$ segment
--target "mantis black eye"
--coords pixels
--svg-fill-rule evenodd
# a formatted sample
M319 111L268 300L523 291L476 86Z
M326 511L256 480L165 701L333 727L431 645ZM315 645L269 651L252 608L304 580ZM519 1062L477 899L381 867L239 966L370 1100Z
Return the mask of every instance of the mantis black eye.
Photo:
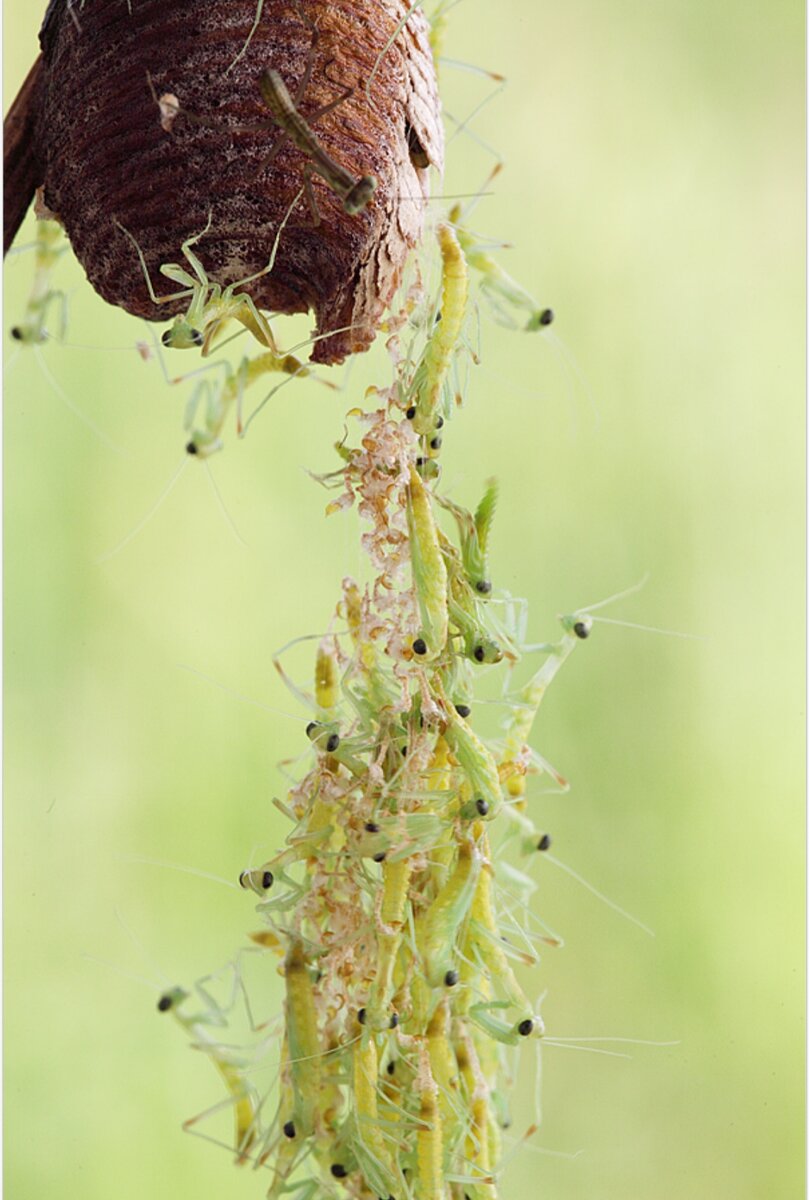
M274 881L274 877L271 871L267 870L262 871L260 875L257 871L245 870L240 873L239 878L239 884L245 890L256 890L259 888L264 891L269 890L272 886Z
M537 843L537 851L545 851L552 845L552 840L548 833L542 835Z
M172 330L165 330L161 335L161 343L167 347L171 346L172 342Z
M485 816L489 810L489 804L482 798L478 798L476 801L475 806L478 812L481 816Z
M167 1011L173 1006L173 999L170 993L166 993L159 998L157 1005L158 1011L163 1012Z
M290 1139L294 1139L296 1135L296 1130L293 1121L287 1121L283 1127L283 1132L286 1137Z
M534 1023L532 1019L528 1018L520 1022L517 1031L521 1036L526 1037L532 1033L534 1028Z
M380 852L380 853L373 855L373 861L379 863L383 862L386 856L386 852Z
M340 742L340 738L338 734L335 733L330 735L326 743L326 748L327 752L332 753L339 747Z
M477 645L473 652L473 656L477 662L481 663L484 662L485 656L485 650L483 646Z
M198 448L195 442L189 441L186 445L185 449L187 454L194 456L198 454Z
M410 406L406 411L405 415L408 420L413 420L415 417L417 411L415 406ZM12 335L15 333L12 329Z
M318 726L318 722L314 721L308 723L306 727L306 731L307 736L311 737L312 733L316 730Z
M14 340L22 341L24 336L22 330L19 326L11 327L10 335Z
M592 624L587 620L580 621L577 621L573 626L573 631L577 638L584 640L589 637L592 630Z
M554 321L554 313L552 309L548 308L541 312L539 319L540 325L547 327Z
M430 446L433 450L437 450L441 448L442 444L442 437L437 436L430 440Z
M360 1024L364 1024L366 1019L366 1010L364 1007L357 1011L357 1019Z
M422 656L427 653L427 645L423 638L416 638L412 645L413 652L417 655Z
M338 1163L334 1163L330 1169L332 1175L336 1178L345 1178L348 1173L346 1167Z
M488 580L478 580L475 585L476 590L481 594L488 595L492 590L492 583Z
M459 982L459 975L457 971L452 969L447 971L444 978L444 983L446 987L453 987Z
M469 717L471 713L471 706L464 704L456 704L455 708L458 715L465 719Z
M204 340L203 335L200 331L196 330L191 330L191 339L194 344L200 346L202 345Z

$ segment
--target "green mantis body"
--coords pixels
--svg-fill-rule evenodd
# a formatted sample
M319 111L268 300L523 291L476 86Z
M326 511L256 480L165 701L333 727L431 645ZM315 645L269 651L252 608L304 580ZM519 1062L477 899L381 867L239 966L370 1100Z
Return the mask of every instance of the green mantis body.
M68 246L61 226L56 220L38 219L36 228L34 280L22 321L10 329L11 338L24 345L36 345L44 343L48 338L45 322L49 309L55 304L60 305L60 336L64 336L66 298L63 292L52 290L51 278L55 265Z
M436 324L413 378L412 387L413 401L408 413L412 413L413 427L418 434L428 436L434 435L445 383L455 350L459 341L467 306L468 290L468 274L463 250L451 226L443 224L436 229L442 260L442 289L440 319Z
M562 618L563 636L558 642L547 647L547 657L541 666L519 692L517 700L506 723L504 750L501 761L505 764L516 762L529 736L540 705L550 683L580 641L588 637L592 628L592 620L585 616L574 614ZM515 774L508 777L506 787L511 797L522 803L526 788L525 775Z
M414 587L422 624L421 646L414 645L414 651L426 661L432 660L444 650L447 638L448 616L447 589L447 572L432 511L430 496L415 468L411 468L408 492L407 514Z
M285 961L286 1000L285 1005L289 1058L295 1100L294 1117L295 1128L301 1136L313 1134L321 1081L321 1059L322 1053L317 1026L317 1015L311 979L302 944L299 940L292 940Z
M353 1053L354 1139L354 1151L362 1167L365 1179L379 1195L388 1195L398 1182L389 1149L383 1138L379 1124L377 1093L379 1069L377 1048L373 1033L366 1033L354 1044Z
M482 863L481 856L473 842L465 840L459 844L456 865L453 873L428 908L423 919L421 949L425 975L430 987L439 987L444 983L451 966L454 939L469 910Z
M187 453L202 458L207 458L223 448L222 432L229 413L235 405L237 412L237 433L241 435L243 428L241 409L244 392L252 384L267 374L282 373L292 376L305 376L310 372L294 355L280 355L271 350L251 358L244 357L235 371L230 364L223 362L224 378L216 384L203 379L195 388L187 406L185 424L190 436L186 446ZM204 416L203 424L194 426L194 417L201 406Z
M472 790L468 811L462 810L462 815L472 819L483 817L490 820L497 815L502 805L502 794L497 767L492 753L477 736L465 720L458 716L453 706L448 706L450 718L444 736Z
M540 306L532 295L504 270L477 236L460 225L461 207L457 204L450 212L450 220L468 264L481 275L480 289L488 301L494 320L508 328L530 332L540 330L553 322L553 311Z
M236 291L273 271L280 236L298 198L296 197L279 228L269 261L264 268L226 287L210 280L200 260L192 248L211 228L212 215L204 229L182 242L182 253L193 273L176 263L163 263L159 272L172 281L181 285L181 290L161 297L156 295L143 253L135 237L116 220L116 225L132 242L138 255L150 298L156 306L188 298L189 304L185 314L175 318L171 327L161 335L162 345L175 349L201 349L202 355L207 356L211 351L214 340L228 320L236 319L261 343L277 354L277 348L269 323L248 293Z
M449 619L460 635L463 655L480 664L498 663L503 658L504 652L497 640L489 635L484 625L478 601L479 593L473 590L463 564L462 557L440 530L438 536L448 575L447 598Z
M162 996L158 1004L159 1011L170 1011L179 1024L192 1036L196 1045L207 1054L217 1069L231 1097L234 1109L235 1135L235 1145L240 1163L247 1160L256 1135L259 1100L254 1088L245 1079L242 1064L235 1059L231 1051L219 1045L204 1029L204 1017L191 1017L180 1011L183 1004L190 997L182 988L174 988Z
M462 563L468 582L479 596L486 597L492 589L488 558L489 538L498 496L498 486L496 480L489 480L484 494L473 516L469 511L445 497L437 496L438 502L452 513L458 525Z

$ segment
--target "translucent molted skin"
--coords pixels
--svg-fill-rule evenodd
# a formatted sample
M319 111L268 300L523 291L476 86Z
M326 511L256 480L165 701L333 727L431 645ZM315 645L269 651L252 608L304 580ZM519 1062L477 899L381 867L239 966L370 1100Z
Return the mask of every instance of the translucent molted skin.
M183 304L153 305L136 254L113 220L131 232L141 246L159 296L175 289L159 275L160 264L176 261L181 243L212 219L211 230L196 248L209 276L224 286L259 271L269 260L277 229L302 185L306 156L286 138L269 165L257 170L281 132L274 127L246 132L236 127L272 121L258 89L262 70L277 69L293 95L305 71L315 25L318 31L311 80L298 106L304 117L353 87L353 94L312 126L326 152L356 177L372 176L377 185L367 205L352 213L318 177L313 181L320 225L302 196L285 228L274 271L248 287L259 308L282 312L314 311L318 335L350 327L315 344L313 360L331 364L368 347L399 280L407 251L420 240L428 192L427 162L441 169L443 150L436 85L423 13L416 9L385 52L409 6L402 0L264 1L261 19L248 47L239 58L255 18L257 0L143 0L129 10L120 0L92 0L75 24L60 0L54 0L42 31L43 73L36 131L36 153L48 206L58 213L93 286L109 302L146 319L163 320L182 311ZM184 120L182 113L165 129L147 77L151 76L156 95L173 94L184 110L211 125Z

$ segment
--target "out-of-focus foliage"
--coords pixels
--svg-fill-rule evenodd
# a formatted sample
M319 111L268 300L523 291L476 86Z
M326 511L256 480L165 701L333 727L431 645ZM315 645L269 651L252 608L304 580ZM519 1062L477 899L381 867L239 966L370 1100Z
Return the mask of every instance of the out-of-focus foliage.
M543 800L537 817L553 834L557 857L654 929L654 942L545 860L540 863L540 911L568 942L542 962L545 1025L555 1034L680 1041L676 1048L622 1047L631 1060L544 1048L544 1125L506 1175L510 1196L741 1200L799 1194L802 1175L802 802L803 10L794 2L730 9L721 4L551 6L465 1L450 15L447 54L509 75L509 86L470 125L509 165L471 222L476 230L516 245L502 260L557 317L552 336L510 333L481 316L481 366L472 372L467 407L444 439L444 480L467 494L492 474L502 481L492 567L499 584L529 598L536 641L555 635L555 617L651 575L616 616L704 636L693 642L603 625L554 686L540 719L539 748L574 782L571 795ZM271 670L271 653L293 636L323 631L344 574L360 571L354 515L322 517L328 497L304 472L331 469L345 411L380 374L382 347L353 367L342 394L296 380L269 404L242 443L233 438L209 466L244 546L223 516L203 464L189 461L158 513L117 554L104 558L144 518L182 462L183 387L172 389L135 348L145 328L97 300L68 256L58 263L58 286L69 293L67 341L96 350L48 345L37 355L6 338L5 437L6 567L6 1180L14 1197L261 1197L265 1184L219 1149L182 1136L178 1120L221 1100L215 1075L153 1011L159 989L225 962L255 923L246 893L139 859L179 864L229 881L287 833L270 800L285 788L276 763L305 749L305 715ZM37 13L15 0L6 6L7 103L34 56ZM462 133L451 144L446 193L475 191L494 161ZM461 120L493 84L442 65L447 113ZM8 260L5 330L21 319L33 271L31 254ZM269 967L248 980L257 1023L278 1011L280 983ZM60 400L49 377L106 436L100 439Z

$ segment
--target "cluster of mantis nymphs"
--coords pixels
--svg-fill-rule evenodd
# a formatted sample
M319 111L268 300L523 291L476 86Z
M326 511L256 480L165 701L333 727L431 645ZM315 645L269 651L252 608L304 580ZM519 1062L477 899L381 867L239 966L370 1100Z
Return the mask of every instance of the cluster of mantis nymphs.
M257 897L263 927L250 936L283 977L285 993L278 1068L269 1086L257 1084L262 1065L254 1047L242 1050L226 1041L227 1014L198 987L196 996L179 988L163 993L157 1007L173 1015L218 1068L234 1111L236 1159L270 1172L269 1197L308 1200L346 1195L362 1200L495 1200L503 1159L500 1134L511 1122L508 1101L520 1048L544 1035L537 1000L520 974L538 961L538 945L560 941L529 914L530 859L548 850L551 837L529 816L528 780L564 789L565 782L528 743L545 688L579 641L589 636L593 619L583 612L564 617L558 642L526 647L522 606L492 585L489 550L498 489L490 480L474 512L440 492L439 451L457 405L459 363L472 357L467 341L470 267L497 320L516 329L539 330L553 319L502 269L456 207L436 228L441 280L426 302L413 287L386 326L394 379L387 388L372 390L373 411L351 410L362 431L357 446L339 443L340 468L320 480L338 493L326 510L332 514L357 504L371 570L367 584L345 579L331 631L317 641L313 688L291 687L309 707L307 771L276 804L293 825L282 849L268 861L243 871L238 882ZM194 247L204 230L181 247L187 266L164 264L160 272L182 288L167 299L187 298L188 307L161 339L167 348L211 350L226 321L237 319L264 347L195 392L190 409L188 451L203 458L222 447L225 419L250 383L268 373L305 374L303 362L278 351L267 320L237 283L223 289L209 280ZM23 323L11 332L19 342L44 342L47 309L58 298L47 282L57 251L58 226L40 221L36 285ZM481 737L478 676L501 672L499 739ZM193 415L202 398L205 422L194 426Z
M426 302L413 287L386 328L394 378L388 388L371 391L377 407L349 414L362 426L358 447L339 443L340 469L320 479L338 492L326 510L332 514L353 505L370 525L361 538L373 571L365 587L346 578L331 631L318 641L312 689L289 684L311 709L306 731L313 765L277 805L293 825L285 845L271 860L242 872L240 885L259 896L264 927L250 936L283 976L285 990L280 1063L270 1088L258 1086L256 1048L241 1050L212 1034L228 1017L200 987L195 997L179 987L160 996L159 1009L170 1011L217 1067L234 1111L236 1159L270 1171L270 1198L354 1195L359 1200L496 1200L503 1130L511 1123L508 1102L519 1047L543 1036L543 1022L519 972L538 961L537 945L560 942L526 907L534 886L527 863L550 847L550 836L528 815L527 786L532 775L557 790L567 784L528 744L540 701L557 670L593 626L585 612L564 617L558 642L526 647L522 604L493 587L488 557L498 487L490 480L474 512L440 492L440 448L459 397L459 363L472 355L467 343L470 266L495 317L516 329L539 330L552 320L466 229L457 208L436 229L442 279ZM195 276L170 263L161 272L186 288L190 309L162 337L166 347L207 348L222 323L234 315L268 348L226 373L208 395L206 424L194 433L187 449L202 456L220 447L224 419L249 382L272 369L299 375L304 364L271 348L268 322L232 288L225 293L210 283L192 247L195 237L182 248ZM62 295L50 289L49 275L61 251L58 225L39 221L34 290L14 340L36 344L46 340L45 316ZM476 730L476 676L503 672L499 711L505 714L499 740L484 740ZM524 668L536 653L539 669Z
M535 858L550 847L550 836L528 816L527 786L532 775L558 789L565 781L527 744L539 705L554 674L593 624L584 613L564 618L558 642L528 648L539 655L539 669L526 671L521 607L492 586L488 555L498 488L490 481L475 512L438 493L440 441L455 407L454 372L465 351L463 330L468 302L468 265L457 221L437 226L442 278L435 296L389 323L388 347L395 364L392 385L372 392L376 408L351 412L361 428L358 446L338 445L341 469L321 479L339 492L327 509L333 513L355 504L369 526L362 539L373 569L365 587L346 578L331 631L317 641L313 687L289 686L309 706L309 768L277 805L293 826L277 855L242 872L239 883L257 896L264 927L251 935L283 977L285 994L278 1076L266 1092L256 1086L256 1059L211 1038L212 1011L180 988L162 995L158 1008L172 1012L223 1076L235 1113L237 1157L271 1171L270 1196L382 1198L400 1200L495 1200L501 1157L501 1130L510 1124L508 1097L519 1049L544 1034L537 1004L517 975L523 966L537 964L537 943L558 944L555 935L518 921L534 886L529 873L503 856ZM502 671L502 738L486 743L476 731L476 675ZM512 305L525 295L477 254L483 283Z

